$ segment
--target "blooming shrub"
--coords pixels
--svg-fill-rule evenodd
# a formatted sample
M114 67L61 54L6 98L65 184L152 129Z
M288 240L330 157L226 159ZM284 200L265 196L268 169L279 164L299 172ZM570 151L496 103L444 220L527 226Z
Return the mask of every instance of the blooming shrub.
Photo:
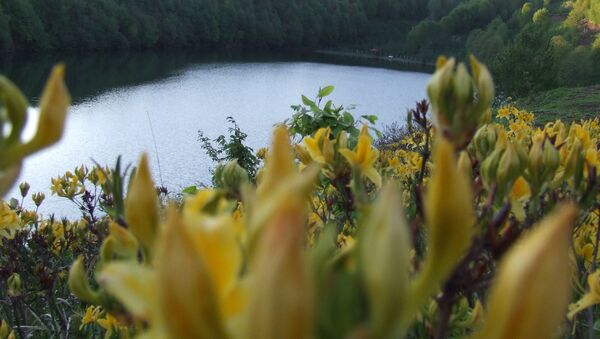
M429 102L421 102L410 112L406 132L393 147L375 148L367 124L359 130L342 115L335 117L336 130L316 119L333 106L302 111L291 122L302 140L294 144L285 125L275 127L272 145L257 156L265 161L253 182L234 159L220 175L223 186L187 192L180 203L168 202L155 187L145 154L125 185L128 171L120 168L82 167L52 180L52 192L76 203L83 213L80 221L56 220L25 209L21 200L0 204L0 278L0 315L3 319L0 336L42 336L176 338L390 338L404 337L543 338L580 335L594 325L596 303L600 303L598 204L599 121L554 122L538 127L532 114L508 105L493 113L490 107L494 94L492 79L485 66L472 57L469 67L441 57L428 88ZM6 187L15 180L9 171L5 171ZM21 185L22 200L28 197L29 186ZM32 195L37 207L44 196Z

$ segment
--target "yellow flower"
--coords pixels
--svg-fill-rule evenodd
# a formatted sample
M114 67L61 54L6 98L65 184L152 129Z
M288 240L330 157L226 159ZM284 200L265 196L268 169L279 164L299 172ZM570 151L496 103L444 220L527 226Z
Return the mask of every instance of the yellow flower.
M79 328L80 331L87 325L96 321L101 311L101 307L97 306L96 307L92 305L87 308L85 313L83 317L82 316L81 324Z
M12 239L17 231L21 228L21 222L19 217L15 210L11 209L9 205L5 201L0 201L0 242L1 238Z
M500 108L497 113L497 117L500 118L509 119L510 115L510 110L508 107L504 106Z
M593 273L589 275L587 279L589 290L582 298L575 303L569 305L569 312L566 317L571 321L575 315L580 312L587 308L600 303L600 270L598 270Z
M304 143L308 152L313 160L321 164L326 164L332 160L333 152L333 146L329 138L330 132L330 128L321 128L315 133L314 137L304 137Z
M371 139L368 133L368 126L365 124L361 130L358 140L358 143L354 151L345 148L338 150L346 159L350 164L360 170L361 173L376 185L376 187L381 187L382 181L381 177L377 170L373 166L379 155L378 151L371 146Z
M569 262L569 237L577 212L576 206L569 204L559 208L543 219L536 228L519 240L501 260L488 300L487 321L475 335L475 339L511 339L552 338L556 328L562 321L570 296L571 266Z
M104 338L106 339L111 338L111 337L115 330L118 330L119 324L116 318L109 313L106 313L105 318L101 319L98 319L97 322L100 326L106 330L106 332Z

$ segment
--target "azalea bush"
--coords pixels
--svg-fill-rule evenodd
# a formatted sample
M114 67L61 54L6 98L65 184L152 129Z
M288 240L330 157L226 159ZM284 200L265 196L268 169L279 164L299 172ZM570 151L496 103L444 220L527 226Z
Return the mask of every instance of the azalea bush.
M442 57L428 86L428 98L409 110L406 125L398 136L376 144L368 123L360 125L329 101L322 107L321 102L334 88L322 87L315 102L305 97L290 120L274 128L272 144L254 156L265 161L253 176L235 159L223 159L216 186L185 191L181 202L163 198L164 191L156 187L144 154L135 169L83 166L52 180L52 193L79 205L83 217L77 220L58 220L24 208L23 199L32 198L37 207L44 202L40 193L30 196L28 184L21 184L21 197L1 204L0 305L0 337L71 337L212 338L528 338L581 337L594 332L598 315L593 305L600 303L598 181L600 120L537 124L533 114L508 105L493 110L494 84L486 67L471 57L470 66ZM9 169L31 152L20 149L2 157L4 192L14 183L16 177ZM49 103L56 108L54 117L63 118L67 94L58 75L49 82L61 89ZM8 113L5 122L18 125ZM61 130L62 124L55 124L46 126Z

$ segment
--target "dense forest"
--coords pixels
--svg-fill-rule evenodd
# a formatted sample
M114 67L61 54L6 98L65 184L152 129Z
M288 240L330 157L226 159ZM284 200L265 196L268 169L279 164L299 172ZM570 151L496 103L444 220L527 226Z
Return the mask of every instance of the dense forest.
M428 14L421 1L411 0L396 1L392 0L217 0L92 0L84 1L62 0L53 1L37 0L1 0L0 5L0 49L6 51L23 49L27 50L68 49L101 49L163 47L204 47L208 46L266 48L297 47L310 47L336 44L340 41L352 41L363 37L369 20L381 19L420 18Z
M598 83L600 78L600 39L600 2L593 0L428 0L177 0L89 0L85 1L63 0L0 0L0 51L4 54L21 51L72 50L100 50L187 47L200 48L234 48L258 50L301 49L347 49L411 55L431 60L442 53L463 57L471 52L490 65L503 92L508 95L524 95L530 92L565 86L580 86Z

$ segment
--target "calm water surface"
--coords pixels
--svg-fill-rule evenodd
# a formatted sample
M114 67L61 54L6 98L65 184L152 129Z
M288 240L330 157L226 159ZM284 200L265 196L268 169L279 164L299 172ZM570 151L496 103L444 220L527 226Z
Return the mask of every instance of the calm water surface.
M373 114L380 116L379 126L404 119L406 109L425 96L425 88L429 77L428 73L351 65L334 64L329 60L279 57L261 58L180 55L176 53L165 55L153 53L147 55L75 57L66 58L69 87L73 93L74 103L70 110L64 137L59 144L27 159L19 182L27 181L32 185L31 192L44 191L47 196L41 213L57 212L61 216L77 216L77 210L63 199L49 196L50 179L83 163L90 165L94 162L113 165L117 156L122 155L125 163L136 162L141 152L148 152L156 181L174 191L193 184L210 182L209 169L214 165L201 149L197 137L200 129L208 136L214 137L227 132L226 116L233 116L244 131L248 133L248 144L255 149L268 145L272 126L291 116L290 105L300 103L301 93L313 98L320 86L333 85L337 88L331 96L335 104L355 105L354 115ZM34 103L53 60L48 59L14 62L2 70L20 85ZM37 113L33 107L29 135ZM9 196L18 196L16 188Z

